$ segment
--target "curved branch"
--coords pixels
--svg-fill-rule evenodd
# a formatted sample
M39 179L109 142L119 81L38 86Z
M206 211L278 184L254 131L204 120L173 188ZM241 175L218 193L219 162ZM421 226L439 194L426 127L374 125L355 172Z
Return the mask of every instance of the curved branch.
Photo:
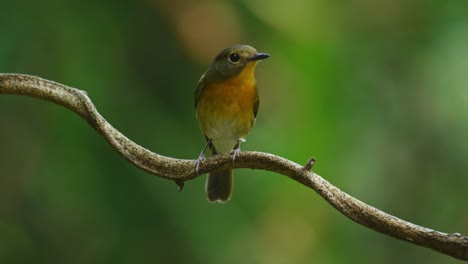
M232 165L232 157L228 154L210 157L203 161L199 168L199 174L215 171L219 171L229 167L259 169L275 172L286 176L314 190L341 213L356 222L381 233L415 244L429 248L462 260L468 260L468 237L457 233L449 234L422 227L390 215L362 202L342 191L317 174L310 171L313 159L303 166L273 154L249 151L240 153L236 158L236 163ZM171 158L154 153L143 147L133 142L109 124L97 111L86 92L34 76L15 74L0 74L0 94L9 94L24 95L43 99L61 105L78 114L84 119L112 145L122 156L138 167L154 175L175 181L181 186L184 181L192 179L198 176L195 172L195 161Z

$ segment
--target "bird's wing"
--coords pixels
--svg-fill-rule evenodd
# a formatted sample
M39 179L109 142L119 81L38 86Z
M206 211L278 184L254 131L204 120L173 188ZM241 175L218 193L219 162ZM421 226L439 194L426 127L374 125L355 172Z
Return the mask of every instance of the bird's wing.
M206 81L205 80L205 75L202 75L197 85L197 87L195 91L194 98L194 104L196 110L197 106L197 105L201 94Z
M254 104L254 110L253 108L254 118L256 118L259 106L260 101L259 98L258 94L257 93L256 98Z

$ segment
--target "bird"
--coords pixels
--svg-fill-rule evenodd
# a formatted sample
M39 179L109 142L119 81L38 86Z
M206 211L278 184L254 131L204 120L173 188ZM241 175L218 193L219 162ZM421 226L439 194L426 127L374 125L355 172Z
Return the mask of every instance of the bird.
M200 79L196 88L194 99L196 114L200 128L206 139L206 144L196 161L196 173L204 158L206 150L210 149L212 155L231 153L234 161L240 150L241 143L245 141L247 136L254 125L259 106L259 96L254 73L258 62L271 56L266 53L261 53L249 45L234 45L224 49L219 52ZM233 181L232 168L216 172L209 173L205 184L207 199L211 202L218 202L223 203L229 201L232 195Z

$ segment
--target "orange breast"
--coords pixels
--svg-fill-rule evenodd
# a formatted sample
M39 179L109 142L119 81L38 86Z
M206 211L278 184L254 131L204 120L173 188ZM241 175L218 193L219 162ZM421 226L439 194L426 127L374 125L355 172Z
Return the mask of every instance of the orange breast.
M202 131L210 138L231 138L240 139L246 137L253 125L254 119L254 106L257 96L257 91L253 74L249 74L254 69L245 69L241 74L233 78L223 81L208 83L204 86L198 102L197 114Z

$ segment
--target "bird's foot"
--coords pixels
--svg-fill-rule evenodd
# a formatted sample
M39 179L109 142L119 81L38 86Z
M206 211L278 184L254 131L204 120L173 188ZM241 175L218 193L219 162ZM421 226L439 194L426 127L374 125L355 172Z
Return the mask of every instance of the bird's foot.
M199 167L202 162L205 158L205 152L207 148L211 145L212 140L210 139L208 139L206 144L201 152L199 156L195 162L195 170L197 177L199 174Z
M199 175L199 167L201 163L202 163L205 158L204 152L203 154L202 152L196 160L195 163L195 169L196 175Z
M240 146L240 141L239 143L231 152L232 157L233 155L233 164L234 164L236 157L241 151Z

